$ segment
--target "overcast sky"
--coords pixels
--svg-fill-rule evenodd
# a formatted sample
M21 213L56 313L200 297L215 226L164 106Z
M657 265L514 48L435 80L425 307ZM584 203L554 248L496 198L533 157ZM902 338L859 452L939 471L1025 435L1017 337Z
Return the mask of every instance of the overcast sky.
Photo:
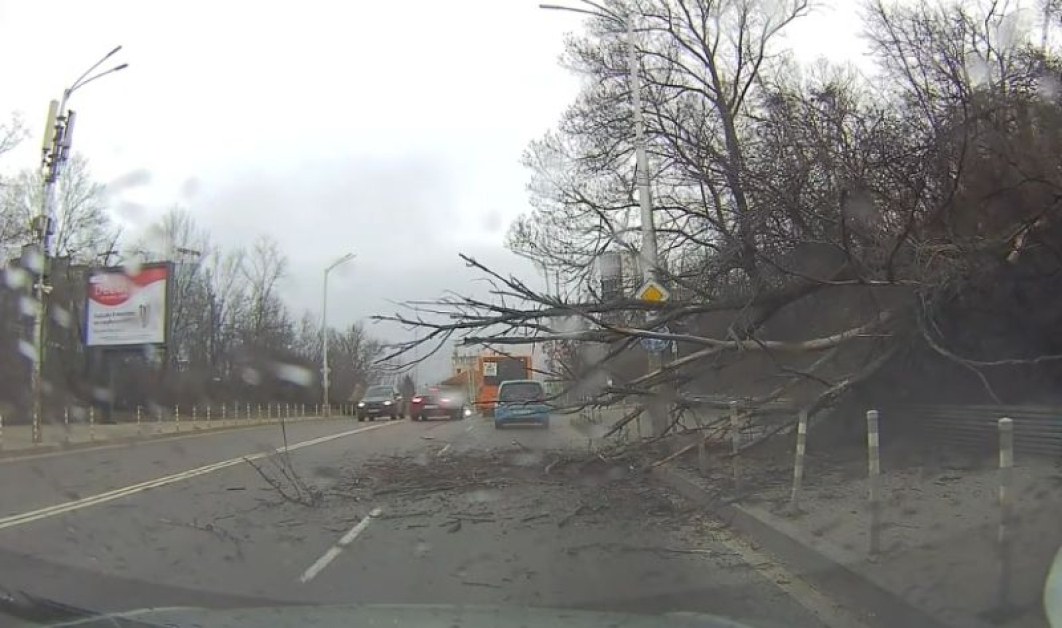
M114 210L131 232L146 227L174 203L187 207L223 247L248 243L263 232L278 240L292 263L284 290L295 311L320 309L322 267L349 250L358 260L331 276L329 318L338 327L393 308L388 302L437 297L445 289L469 291L475 276L456 259L459 250L536 281L533 267L501 246L510 220L530 209L525 188L529 175L518 163L525 146L551 128L577 93L579 81L557 65L565 33L581 27L577 15L540 10L537 0L432 0L363 2L285 1L146 2L141 0L0 0L0 119L20 111L32 134L19 152L8 155L0 166L5 172L36 165L47 103L92 63L118 43L125 47L114 59L131 67L79 90L70 106L79 113L74 148L87 156L97 179L109 183L141 170L151 175L144 185L123 189L114 201ZM853 56L863 48L852 1L827 0L813 17L798 23L788 38L802 58Z

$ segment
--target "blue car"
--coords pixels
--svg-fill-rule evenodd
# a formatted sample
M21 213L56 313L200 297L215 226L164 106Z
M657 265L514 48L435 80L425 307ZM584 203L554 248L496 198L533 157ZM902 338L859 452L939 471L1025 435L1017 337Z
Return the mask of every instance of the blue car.
M494 428L500 428L507 424L514 423L533 423L549 428L551 407L545 401L546 396L544 388L540 381L529 380L509 380L500 384L498 391L498 400L494 412Z

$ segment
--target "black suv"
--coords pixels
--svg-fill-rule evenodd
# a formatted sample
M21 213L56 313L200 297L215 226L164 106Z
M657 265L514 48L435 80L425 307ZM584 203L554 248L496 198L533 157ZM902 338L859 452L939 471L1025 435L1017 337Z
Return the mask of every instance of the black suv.
M395 387L391 385L376 385L368 388L361 401L357 403L356 413L358 421L364 421L367 417L371 422L377 417L388 417L392 420L396 420L404 415L402 407L402 399Z

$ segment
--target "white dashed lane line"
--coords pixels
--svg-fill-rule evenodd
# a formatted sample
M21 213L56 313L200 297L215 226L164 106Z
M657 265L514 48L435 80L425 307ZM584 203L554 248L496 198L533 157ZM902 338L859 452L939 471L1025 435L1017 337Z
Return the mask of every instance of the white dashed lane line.
M367 528L373 519L380 516L382 509L378 507L373 510L346 533L301 575L299 581L304 584L311 581L337 557L341 554L344 549L350 544Z

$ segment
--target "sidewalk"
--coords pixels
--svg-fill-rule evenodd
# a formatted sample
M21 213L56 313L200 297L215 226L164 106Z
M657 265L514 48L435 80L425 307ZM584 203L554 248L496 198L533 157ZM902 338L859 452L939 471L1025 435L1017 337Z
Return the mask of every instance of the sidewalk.
M824 579L853 593L882 614L904 615L903 625L1027 628L1048 626L1042 610L1042 591L1049 565L1062 541L1062 477L1052 460L1019 457L1014 471L1015 515L1012 577L1006 589L1006 603L1001 605L1001 568L997 538L999 517L997 472L994 457L928 447L882 452L882 552L870 557L865 452L857 448L830 451L827 456L809 449L799 512L791 512L792 466L791 438L777 446L767 446L742 458L739 468L740 501L734 501L733 468L718 449L712 452L708 474L701 475L694 456L657 470L662 479L704 505L748 537L766 545L814 579Z
M0 431L0 457L65 449L83 448L111 444L132 442L214 431L235 429L280 423L280 418L256 418L221 419L198 416L194 420L190 417L181 417L179 421L170 416L160 420L106 424L91 424L80 421L72 421L68 424L46 423L42 425L40 443L33 443L31 425L4 425ZM327 419L323 416L284 417L287 422ZM332 419L339 417L338 412L333 412Z

